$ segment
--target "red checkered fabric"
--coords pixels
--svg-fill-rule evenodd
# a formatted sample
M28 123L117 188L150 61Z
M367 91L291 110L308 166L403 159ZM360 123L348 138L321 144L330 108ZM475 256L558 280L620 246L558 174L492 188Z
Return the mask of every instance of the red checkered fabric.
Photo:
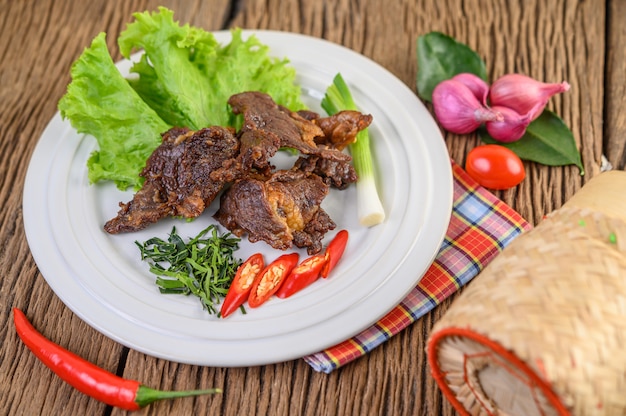
M515 238L532 227L521 215L474 181L459 165L452 161L452 168L454 180L454 199L450 223L440 250L433 263L419 283L407 296L403 301L372 326L355 336L323 351L304 357L305 361L317 371L328 373L364 355L399 332L431 310L474 277L499 253Z

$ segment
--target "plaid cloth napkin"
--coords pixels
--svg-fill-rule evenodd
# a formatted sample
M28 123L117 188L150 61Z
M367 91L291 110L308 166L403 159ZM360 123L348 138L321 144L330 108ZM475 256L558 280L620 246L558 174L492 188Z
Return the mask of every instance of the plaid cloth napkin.
M431 310L474 277L506 246L520 234L532 227L517 212L476 183L458 164L451 160L454 180L453 208L450 223L438 255L419 283L402 302L371 327L350 339L320 352L304 357L304 359L314 370L328 373L366 354L393 336Z

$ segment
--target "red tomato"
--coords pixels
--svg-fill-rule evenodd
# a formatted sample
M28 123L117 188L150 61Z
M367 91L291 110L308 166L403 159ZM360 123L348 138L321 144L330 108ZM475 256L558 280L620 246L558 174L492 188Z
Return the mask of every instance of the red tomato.
M525 178L525 171L524 166L520 158L511 150L503 146L495 144L488 144L475 147L468 153L465 168L468 174L482 186L489 189L500 190L508 189L517 185Z

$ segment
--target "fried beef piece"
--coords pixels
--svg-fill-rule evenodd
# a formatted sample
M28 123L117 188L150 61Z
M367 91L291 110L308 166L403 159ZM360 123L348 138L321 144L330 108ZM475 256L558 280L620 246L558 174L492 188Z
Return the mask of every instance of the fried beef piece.
M299 116L307 120L312 121L320 117L321 116L317 113L313 111L304 109L305 110L300 110L296 112L298 116ZM284 112L285 111L289 112L291 110L284 108Z
M248 130L240 133L240 151L236 158L224 162L220 168L212 172L210 177L214 180L224 182L232 182L254 171L255 174L270 175L273 167L270 163L270 158L277 152L280 147L280 140L277 135L272 135L260 130Z
M318 145L325 145L340 150L355 142L357 134L371 124L372 116L363 114L357 111L346 110L329 117L314 117L310 114L306 116L323 130L324 135L316 137L315 140ZM343 161L327 159L313 155L305 157L299 157L293 168L317 174L328 184L339 189L345 189L352 183L356 182L358 178L355 170L350 161Z
M293 246L306 248L309 254L319 253L322 248L321 240L327 231L334 229L336 225L320 205L322 201L328 193L329 187L318 176L295 170L281 170L273 173L269 178L249 177L237 181L222 194L219 209L213 217L235 235L240 236L247 233L250 242L264 241L276 249L285 250Z
M186 218L197 218L210 204L225 185L224 181L216 181L210 178L211 172L221 167L222 163L236 156L239 150L239 143L231 130L223 127L212 127L194 131L184 128L173 128L162 135L162 143L151 155L140 175L146 179L143 185L129 203L120 203L120 209L117 216L106 223L104 229L109 233L113 234L140 230L161 219L170 216L180 216Z
M241 132L256 131L260 133L278 137L281 147L289 147L308 155L316 155L326 159L347 161L351 160L350 156L335 149L319 146L315 141L316 137L324 136L324 131L316 124L297 113L276 104L269 95L259 92L243 92L230 97L228 102L235 114L243 114L244 120Z
M315 156L299 157L294 164L294 168L306 172L313 173L321 177L328 185L341 190L345 189L352 183L356 182L358 178L356 171L350 162L330 160Z
M318 118L313 120L323 131L324 135L315 139L317 144L325 144L338 150L342 150L349 145L355 142L357 134L369 126L372 121L372 116L363 114L357 111L345 110L331 116Z
M242 165L242 169L248 171L254 169L258 172L269 174L272 168L269 159L277 152L281 145L278 136L266 134L264 131L252 130L241 132L240 139L241 149L239 153Z

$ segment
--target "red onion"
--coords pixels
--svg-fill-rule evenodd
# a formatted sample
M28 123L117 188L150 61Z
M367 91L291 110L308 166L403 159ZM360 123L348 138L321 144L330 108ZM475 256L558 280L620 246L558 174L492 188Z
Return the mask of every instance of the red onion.
M489 121L485 123L487 131L491 137L501 142L513 142L521 139L531 121L532 110L528 113L524 115L521 115L514 110L507 107L499 106L493 106L492 110L499 112L503 117L503 119L499 121Z
M527 76L519 74L508 74L501 77L491 85L489 96L491 105L508 107L514 110L519 114L529 115L531 121L537 118L542 112L548 101L553 95L564 92L569 90L570 86L567 82L557 83L547 83L541 82Z
M471 73L460 73L451 78L452 79L460 82L467 86L471 90L474 95L483 105L487 106L487 100L489 92L489 85L482 79L476 75Z
M481 104L476 97L468 87L462 83L456 80L449 79L439 83L433 91L432 100L436 117L443 127L448 131L458 134L464 134L474 132L483 122L502 119L501 115Z

